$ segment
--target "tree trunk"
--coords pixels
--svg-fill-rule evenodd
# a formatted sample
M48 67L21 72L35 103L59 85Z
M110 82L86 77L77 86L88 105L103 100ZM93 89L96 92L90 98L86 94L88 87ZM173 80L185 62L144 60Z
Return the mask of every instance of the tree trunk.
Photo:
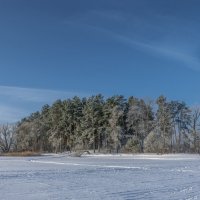
M98 151L100 154L101 144L101 133L98 133Z
M93 133L93 150L95 154L95 133Z

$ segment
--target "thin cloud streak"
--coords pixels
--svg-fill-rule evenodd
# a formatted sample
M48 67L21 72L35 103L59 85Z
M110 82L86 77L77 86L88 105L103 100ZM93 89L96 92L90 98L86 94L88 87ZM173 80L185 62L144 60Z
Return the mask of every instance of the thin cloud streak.
M148 53L160 55L170 58L174 59L185 64L185 65L183 66L196 71L200 71L200 63L198 59L196 57L192 56L188 53L177 51L171 48L157 45L151 44L135 41L133 39L120 35L114 34L116 35L112 35L119 40L132 46L133 47L137 47L144 51L148 52Z
M85 23L80 23L80 22L76 20L77 21L65 21L65 24L76 25L88 28L95 31L100 32L108 36L117 41L130 46L134 48L138 48L142 51L149 53L153 55L160 55L165 57L169 59L173 59L183 64L182 68L183 67L196 71L200 72L200 62L197 57L193 56L192 56L190 52L184 51L184 52L179 50L172 45L167 47L167 46L154 42L155 43L142 42L138 40L135 40L131 38L121 34L119 34L106 28L98 26Z
M0 124L3 123L14 123L18 121L19 119L24 117L27 113L28 112L22 109L14 107L16 106L6 105L2 104L1 106L0 104Z
M57 100L58 99L64 99L71 98L75 96L79 96L81 97L85 96L89 96L89 94L77 92L71 92L59 91L42 89L26 88L18 87L0 86L0 123L8 123L6 122L12 123L16 122L25 117L29 115L29 114L38 110L45 104L50 104Z
M176 45L170 44L170 38L168 38L165 42L169 41L168 45L160 44L159 40L149 41L142 41L142 39L138 40L126 36L122 33L118 33L105 27L100 26L88 23L89 16L91 15L95 18L100 19L105 19L105 17L108 21L111 19L117 22L123 21L130 15L118 12L105 12L93 10L92 12L84 14L81 18L69 21L69 20L64 22L68 24L76 25L91 29L95 31L100 32L120 42L128 45L134 48L138 48L142 51L146 52L153 55L158 55L163 56L169 59L172 59L181 63L183 67L196 71L200 72L200 63L199 59L188 50L190 43L185 48L181 48L182 45L178 45L179 47L178 49ZM161 27L157 24L149 24L146 20L142 20L145 27L149 26L154 30L163 34L166 32L165 27ZM163 17L166 22L166 20L171 22L175 20L177 22L172 24L172 28L180 21L176 17L166 18L159 14L159 18ZM140 18L136 24L141 24L141 18ZM168 30L167 35L170 36L170 32ZM179 44L185 43L180 40ZM171 38L173 41L173 32ZM137 22L137 18L133 20ZM164 34L163 37L167 37ZM185 32L185 27L183 27ZM193 32L194 36L197 36L194 34ZM157 16L154 17L158 18ZM133 36L134 38L134 33Z
M14 98L15 100L19 100L31 102L38 102L38 103L54 101L57 99L61 98L69 98L75 96L88 96L88 94L77 92L56 91L54 90L40 89L28 88L18 87L0 86L0 96L6 96L4 97Z

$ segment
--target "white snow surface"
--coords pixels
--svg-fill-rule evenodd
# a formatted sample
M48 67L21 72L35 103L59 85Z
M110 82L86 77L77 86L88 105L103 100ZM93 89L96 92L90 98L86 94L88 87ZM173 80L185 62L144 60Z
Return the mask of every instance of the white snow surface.
M0 157L0 200L7 200L79 200L83 199L96 200L138 200L143 199L160 200L189 200L200 199L200 155L174 154L163 155L147 154L140 154L132 155L128 154L112 155L105 155L101 154L95 155L84 155L81 157L70 157L64 154L58 155L51 154L38 157L21 158L7 157Z

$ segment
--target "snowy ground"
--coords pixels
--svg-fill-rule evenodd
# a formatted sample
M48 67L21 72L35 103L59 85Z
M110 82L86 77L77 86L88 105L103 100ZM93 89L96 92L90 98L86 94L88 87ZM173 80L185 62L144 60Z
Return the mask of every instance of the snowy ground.
M80 158L76 158L64 156L49 155L48 156L29 158L22 158L0 157L0 200L56 200L73 199L79 200L83 199L96 200L122 200L120 199L131 200L149 199L156 200L171 200L186 199L184 200L200 199L200 155L194 155L122 155L116 156L110 155L84 156Z

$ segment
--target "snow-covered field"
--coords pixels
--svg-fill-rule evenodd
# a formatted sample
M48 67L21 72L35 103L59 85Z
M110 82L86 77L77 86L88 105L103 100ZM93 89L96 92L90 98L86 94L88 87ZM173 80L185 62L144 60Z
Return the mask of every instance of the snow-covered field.
M200 155L153 155L148 155L93 155L83 156L79 158L64 156L49 155L40 157L28 158L22 158L0 157L0 200L57 200L71 199L78 200L85 199L94 200L98 199L105 200L119 200L123 199L128 200L133 200L148 199L157 200L200 199Z

